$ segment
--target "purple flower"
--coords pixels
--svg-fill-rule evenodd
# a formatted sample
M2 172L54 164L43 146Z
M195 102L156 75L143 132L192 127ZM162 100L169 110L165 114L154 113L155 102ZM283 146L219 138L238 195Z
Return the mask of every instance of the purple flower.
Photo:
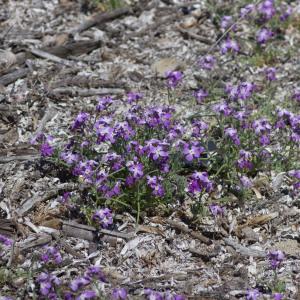
M264 146L269 145L270 143L270 139L268 135L263 135L261 136L260 136L259 140L261 145Z
M103 282L106 282L105 276L100 267L96 266L90 266L84 274L84 277L90 280L95 279L95 278Z
M125 121L123 122L118 122L114 128L115 136L116 137L121 138L127 140L128 140L134 136L135 132L132 128L128 123L129 122Z
M74 279L70 284L70 288L73 292L77 292L81 287L89 285L91 281L90 280L89 278L81 277Z
M231 83L227 83L225 88L225 92L227 93L229 98L234 101L238 100L239 96L239 92L238 87L237 85L232 85Z
M212 70L215 64L216 60L214 56L210 55L208 55L204 56L204 57L200 59L198 63L200 67L206 70Z
M194 172L191 177L188 186L188 191L193 194L204 191L209 192L212 190L213 186L211 181L209 180L207 172Z
M7 246L11 246L13 243L13 241L5 236L4 235L0 234L0 243L1 243Z
M142 93L133 92L129 92L127 95L127 102L130 104L134 103L132 102L136 102L141 99L142 99L143 95Z
M300 103L300 88L298 89L296 89L293 94L292 97L294 99L298 102Z
M240 145L240 142L238 134L236 129L232 128L226 128L224 131L225 136L230 137L234 144L236 145Z
M59 279L54 275L45 272L41 272L43 273L40 273L37 279L37 281L40 285L40 293L44 296L48 296L49 300L50 299L49 294L53 293L55 292L54 288L56 287L54 286L59 286L61 283Z
M239 155L239 159L237 160L237 164L239 168L244 169L249 169L249 170L253 168L253 165L251 161L252 157L252 153L244 150L240 150Z
M255 290L248 290L246 294L246 299L249 300L257 300L260 295L260 291L259 293L258 289L253 289Z
M85 290L85 291L80 294L80 295L76 297L76 300L82 300L91 299L95 299L97 296L96 292L92 290Z
M230 115L232 111L231 109L226 102L221 102L223 103L216 104L213 106L213 110L216 112L220 113L221 114L225 114L223 115L228 116Z
M175 88L181 80L182 80L183 76L182 72L178 71L168 71L167 73L166 71L167 83L170 88Z
M210 211L212 214L212 215L216 217L216 216L221 215L221 217L224 213L224 208L219 206L220 205L214 204L210 204L209 207Z
M54 247L50 246L46 246L45 249L45 253L41 256L41 260L45 263L49 263L47 262L54 260L52 261L56 264L60 264L62 261L62 257L58 249Z
M255 89L255 85L253 83L247 82L242 82L238 87L238 95L239 99L244 100L245 100L251 97L252 94Z
M205 132L206 131L207 131L209 127L208 124L203 121L193 121L192 126L192 136L194 137L198 137L202 136Z
M270 264L271 268L275 270L276 269L280 266L281 262L285 259L285 256L283 252L279 250L273 250L275 251L271 251L268 253L268 257Z
M254 130L257 135L261 135L269 132L272 128L269 122L264 118L260 118L262 119L255 120L252 124L252 126Z
M145 288L144 293L147 297L148 300L163 300L163 298L164 298L162 294L151 289L146 289Z
M224 31L229 28L229 27L233 25L233 21L232 16L223 16L221 20L221 24L220 25L222 30ZM236 26L232 26L235 27L235 28L232 29L236 31Z
M240 48L238 44L235 40L233 40L228 37L227 40L224 41L221 46L221 52L222 54L226 54L227 52L238 53L240 50Z
M54 152L54 150L52 146L49 143L45 142L47 143L43 143L40 148L41 155L44 157L52 156Z
M252 13L255 9L255 5L253 4L249 4L245 6L246 7L241 8L240 13L241 18L245 18L248 15Z
M103 228L107 228L109 225L113 224L113 220L111 210L108 208L103 208L105 209L101 209L95 212L93 216L93 220L97 221Z
M244 175L240 177L240 181L243 187L246 188L251 188L253 185L252 181L246 176Z
M274 34L273 33L272 31L266 28L263 28L259 30L256 35L256 39L259 44L263 44L267 42L268 40L272 38Z
M76 154L69 152L63 151L62 153L61 151L60 158L63 160L69 165L75 164L76 163L80 160L80 156L77 154Z
M96 106L96 110L99 111L107 110L109 107L113 102L113 101L112 97L108 96L100 98L98 100L98 105Z
M290 5L286 5L288 6L284 8L281 10L285 10L281 13L280 17L280 21L284 22L285 21L287 20L292 13L292 7Z
M258 6L258 10L262 15L264 18L264 19L268 20L272 18L275 15L276 11L275 7L274 6L274 1L272 0L265 0Z
M271 68L266 68L265 71L266 79L269 81L275 81L277 79L276 76L276 69L273 67L269 67Z
M174 295L173 300L185 300L186 298L182 295Z
M200 157L200 156L205 150L203 147L199 146L197 142L193 142L190 144L186 143L184 144L183 153L185 155L185 159L188 161L193 161L191 160L196 159Z
M208 95L208 94L205 90L201 89L200 89L194 93L194 95L196 99L198 104L201 104L203 101Z
M71 127L71 130L75 130L81 127L82 126L89 120L90 116L88 113L82 112L78 114L73 123Z
M155 196L159 197L163 197L165 193L164 189L161 183L162 181L162 177L152 176L147 175L147 184L152 190L152 194Z
M99 120L95 123L94 128L98 137L98 143L105 142L109 142L114 143L115 141L115 137L114 130L111 126L104 124L100 121Z
M282 300L284 296L283 294L279 293L275 293L273 294L274 300Z
M166 150L166 145L162 143L162 142L158 140L153 139L148 141L147 140L145 148L150 158L156 161L157 160L161 159L166 160L168 157L168 153Z
M123 300L127 298L127 292L125 288L115 288L112 293L112 298L115 300Z
M134 178L137 179L138 179L144 176L143 169L143 164L142 164L137 161L128 161L126 165ZM135 159L137 159L136 157Z

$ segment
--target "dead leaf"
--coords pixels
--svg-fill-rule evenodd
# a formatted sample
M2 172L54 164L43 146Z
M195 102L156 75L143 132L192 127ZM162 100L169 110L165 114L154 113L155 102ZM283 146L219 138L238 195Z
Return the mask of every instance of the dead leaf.
M164 237L165 236L163 232L163 231L156 227L143 225L139 225L137 231L140 232L148 233L153 234L158 234Z
M60 228L61 230L62 220L54 218L55 219L45 220L47 221L42 221L41 224L42 226L51 228L59 230Z
M248 226L251 226L262 225L267 223L273 219L277 217L278 217L279 213L277 212L273 213L264 215L261 215L249 218L246 223L247 223Z
M17 62L17 59L14 53L8 50L1 50L0 48L0 73L2 73L6 71Z
M160 60L153 63L151 67L152 71L156 73L157 75L161 77L165 77L166 76L166 72L169 71L182 70L184 65L183 65L182 61L179 60L175 58L164 58Z

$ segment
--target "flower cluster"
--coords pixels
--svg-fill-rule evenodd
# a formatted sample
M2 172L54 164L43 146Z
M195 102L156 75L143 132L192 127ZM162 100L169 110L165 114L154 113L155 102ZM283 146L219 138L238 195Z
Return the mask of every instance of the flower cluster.
M113 219L111 211L109 208L105 208L97 211L93 214L93 220L100 224L103 228L108 228L112 223L113 225Z
M283 252L279 250L273 250L275 251L271 251L268 253L268 257L270 264L271 268L275 270L280 266L282 262L285 258L285 256Z
M62 261L62 257L58 249L52 246L47 246L43 249L45 249L45 252L42 254L41 259L44 263L54 262L56 264L60 264Z

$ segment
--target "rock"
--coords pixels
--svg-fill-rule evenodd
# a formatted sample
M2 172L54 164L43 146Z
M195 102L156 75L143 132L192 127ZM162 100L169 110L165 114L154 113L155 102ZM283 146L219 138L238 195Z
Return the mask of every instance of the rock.
M191 12L191 15L197 18L201 17L202 15L202 9L199 8L194 10Z
M185 29L195 26L197 23L197 19L195 17L191 16L190 16L186 18L185 18L181 24L181 27Z
M153 63L151 66L152 71L156 73L159 77L165 77L166 72L168 71L183 70L184 68L184 63L175 58L164 58L160 60Z
M277 175L273 180L271 185L272 187L275 191L279 190L279 189L282 185L282 184L284 181L284 177L286 173L287 172L282 172L278 174Z
M276 250L280 250L289 255L296 256L300 256L300 249L299 244L296 240L288 239L290 240L285 240L278 242L274 243L272 249Z

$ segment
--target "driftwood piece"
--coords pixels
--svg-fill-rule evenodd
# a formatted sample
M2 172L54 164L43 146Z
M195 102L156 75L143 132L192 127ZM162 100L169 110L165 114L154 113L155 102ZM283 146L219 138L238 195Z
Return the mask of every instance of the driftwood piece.
M96 228L95 228L91 226L83 225L78 223L72 222L63 222L62 229L62 231L66 236L78 238L90 241L94 241L96 234Z
M65 183L58 185L56 188L46 192L43 196L39 195L37 195L32 198L27 199L16 212L19 216L23 216L33 209L34 209L37 204L44 202L52 198L57 196L60 191L64 191L66 190L71 191L75 189L76 189L77 185L72 183Z
M253 249L243 246L237 242L230 238L223 238L224 242L229 246L235 249L237 252L243 256L250 256L254 257L265 258L266 256L266 252L254 249Z
M74 34L80 33L96 25L105 23L109 21L111 21L119 17L129 13L131 11L129 7L125 7L123 8L115 9L115 10L98 14L97 14L86 21L84 22L72 31L71 34L76 35Z
M74 62L69 61L65 59L63 59L55 55L44 51L40 49L31 49L30 52L34 55L42 58L47 59L60 64L72 67L73 65L74 67Z
M30 72L31 71L27 68L21 68L23 69L19 69L7 74L0 77L0 85L6 86L12 83L21 78L23 78L27 76Z
M190 229L186 226L183 223L168 219L164 221L172 227L177 229L185 233L187 233L189 234L196 239L197 239L208 245L212 243L210 239L206 237L199 232L194 231Z
M122 94L125 92L124 89L116 88L110 88L92 89L94 88L88 89L83 89L75 87L64 87L62 88L58 88L51 90L49 90L50 95L57 96L67 95L72 97L77 96L86 97L98 95L106 95L111 94L109 95L116 94Z
M63 231L65 235L83 239L91 241L93 241L96 236L98 233L123 239L128 240L134 237L134 233L126 233L115 231L104 229L98 229L92 226L85 225L70 221L65 221L63 222L62 231Z

